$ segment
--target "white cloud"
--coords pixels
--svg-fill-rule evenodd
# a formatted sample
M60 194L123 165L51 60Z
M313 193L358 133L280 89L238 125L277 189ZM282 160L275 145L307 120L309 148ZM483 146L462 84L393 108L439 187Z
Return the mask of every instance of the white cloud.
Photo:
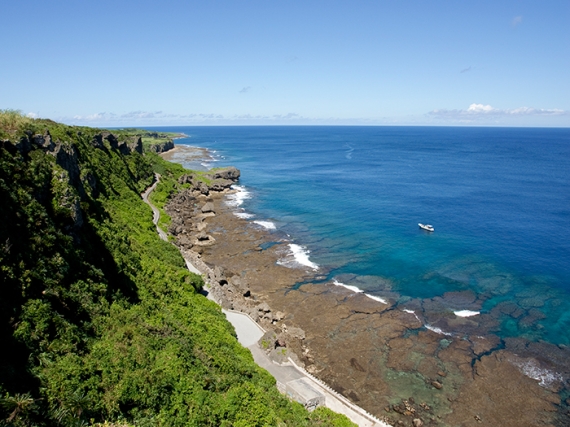
M30 112L26 114L26 117L33 118L33 119L38 118L38 114L31 112Z
M512 19L511 24L512 27L517 27L518 25L522 23L523 16L516 16Z
M437 109L429 112L428 116L441 118L448 120L454 120L466 122L479 120L487 118L499 118L531 116L561 116L570 115L569 111L558 109L540 109L528 107L522 107L511 109L498 109L488 105L473 103L466 109Z
M472 103L467 110L468 113L489 113L494 111L495 109L489 105L478 104Z
M168 113L161 111L156 111L152 112L139 110L120 114L104 112L85 115L77 115L70 117L56 117L55 120L70 124L94 126L105 126L118 127L122 126L183 125L195 125L241 124L264 124L297 123L301 124L313 121L314 120L292 112L284 114L262 115L243 114L225 115L217 113L200 113L178 114Z

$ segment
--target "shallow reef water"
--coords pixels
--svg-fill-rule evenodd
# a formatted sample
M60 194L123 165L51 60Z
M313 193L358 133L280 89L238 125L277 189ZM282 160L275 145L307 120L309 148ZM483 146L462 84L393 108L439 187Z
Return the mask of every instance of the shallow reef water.
M544 386L567 394L568 362L564 360L570 340L570 242L564 232L570 219L570 130L521 128L324 127L195 127L166 129L190 135L176 143L208 148L216 166L233 165L241 170L240 186L244 195L235 206L244 219L248 215L278 241L288 240L288 251L283 252L283 265L309 267L319 279L312 283L331 283L370 297L371 302L410 317L410 326L391 342L393 354L406 354L406 361L382 360L384 380L400 390L393 395L403 399L410 390L425 393L425 372L436 372L465 350L464 341L478 351L473 360L490 352L506 350L541 360L537 365L527 359L512 360L512 365ZM460 372L451 372L445 381L460 386ZM418 229L418 222L434 224L435 232L431 233ZM425 336L435 333L442 337L436 349ZM189 167L194 165L179 158L175 159ZM484 367L493 368L488 360Z

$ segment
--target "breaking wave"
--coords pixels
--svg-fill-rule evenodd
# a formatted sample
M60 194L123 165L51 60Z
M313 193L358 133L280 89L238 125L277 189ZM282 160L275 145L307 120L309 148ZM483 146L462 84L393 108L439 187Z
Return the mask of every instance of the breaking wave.
M337 286L341 286L346 288L356 293L363 293L363 291L357 287L355 286L347 285L334 279L333 280L333 284ZM380 302L384 304L388 304L388 302L384 299L383 298L364 293L365 296L376 301Z
M291 268L298 267L296 266L300 265L311 268L315 271L319 269L319 266L311 261L310 262L309 255L307 255L311 252L304 247L296 244L289 244L290 253L283 259L278 261L277 263L286 267Z
M252 197L250 192L243 186L236 185L232 185L232 189L236 190L236 192L227 196L226 203L228 206L237 207L241 206L245 200L249 199Z
M267 221L255 220L254 223L259 225L269 230L275 230L276 228L275 224L273 222L269 221Z

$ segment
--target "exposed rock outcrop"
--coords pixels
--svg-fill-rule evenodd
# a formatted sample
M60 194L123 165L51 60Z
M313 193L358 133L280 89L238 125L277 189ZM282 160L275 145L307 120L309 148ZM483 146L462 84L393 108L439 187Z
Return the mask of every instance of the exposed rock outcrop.
M164 142L150 145L148 151L155 153L162 153L171 150L175 147L174 142L171 140Z

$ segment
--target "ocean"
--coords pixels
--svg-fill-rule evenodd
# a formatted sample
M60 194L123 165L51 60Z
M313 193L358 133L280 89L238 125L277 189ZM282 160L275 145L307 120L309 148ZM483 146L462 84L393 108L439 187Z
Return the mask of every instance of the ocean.
M550 128L284 126L252 127L171 127L152 128L161 131L183 132L190 137L176 140L176 144L204 147L210 150L211 157L197 162L186 162L185 167L200 169L230 165L241 169L240 190L234 201L238 214L257 222L275 236L276 242L285 239L290 242L291 255L282 261L293 267L295 263L314 270L323 282L330 281L365 293L381 302L387 300L403 305L409 300L436 298L450 292L472 291L483 303L474 308L443 305L441 315L480 316L492 313L497 324L492 332L502 337L522 337L532 341L544 340L559 345L570 345L570 129ZM504 302L517 304L518 314L493 309ZM432 233L420 229L417 223L432 224L436 230Z

